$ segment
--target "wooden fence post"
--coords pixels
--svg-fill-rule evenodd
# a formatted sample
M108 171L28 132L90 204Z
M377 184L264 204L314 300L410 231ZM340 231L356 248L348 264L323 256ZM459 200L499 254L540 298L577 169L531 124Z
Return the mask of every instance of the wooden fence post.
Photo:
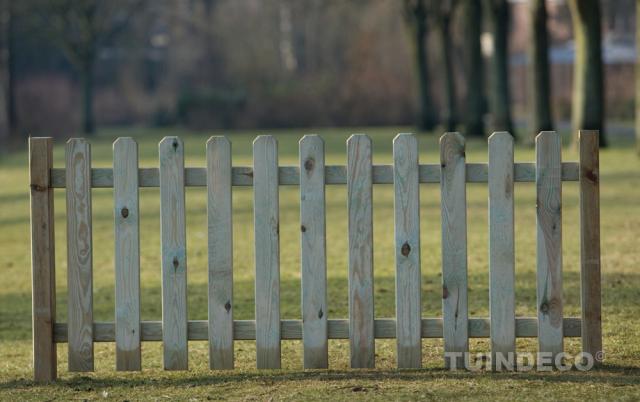
M29 145L31 221L32 275L32 311L34 380L40 382L54 381L57 376L57 356L53 330L55 318L55 258L53 190L50 186L50 172L53 162L52 152L53 144L52 138L30 138Z
M581 272L582 348L584 353L589 353L593 356L595 365L601 363L603 357L601 321L601 275L600 242L599 169L599 131L581 130L579 134L580 171L579 179L580 183L581 260Z
M555 132L549 131L543 131L536 138L536 166L537 244L537 292L539 364L546 364L542 359L542 353L550 354L553 362L557 355L563 352L563 317L562 272L562 206L561 143L559 135Z
M445 366L449 369L460 369L467 366L469 349L468 332L468 287L467 268L466 171L465 140L459 133L451 132L443 135L440 139L441 185L442 249L442 292L443 332L445 356Z

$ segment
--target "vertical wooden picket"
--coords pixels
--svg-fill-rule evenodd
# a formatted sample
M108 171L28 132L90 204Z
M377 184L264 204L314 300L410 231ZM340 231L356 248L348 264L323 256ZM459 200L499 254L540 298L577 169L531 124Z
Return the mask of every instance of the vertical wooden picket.
M419 154L417 138L411 134L398 134L393 140L394 168L394 177L395 243L396 277L396 323L397 363L399 368L421 368L421 287L419 189Z
M161 237L162 271L162 311L163 355L164 369L169 370L186 370L188 366L187 317L187 267L185 213L184 166L184 149L183 142L177 137L165 137L159 144L160 176L160 201L161 217L160 221Z
M131 138L118 138L113 144L113 177L114 211L115 245L115 272L116 304L115 313L116 369L120 371L141 370L140 319L140 260L139 237L139 203L138 180L138 150L137 143Z
M34 380L38 382L46 382L55 380L57 376L57 356L56 345L54 341L54 329L56 297L55 278L55 246L53 189L50 185L50 170L53 165L53 138L31 138L29 141L31 224L32 282L32 318L33 340L33 358Z
M500 370L504 368L512 370L515 366L515 347L516 343L515 322L515 260L514 237L514 175L513 152L513 138L508 132L495 132L489 138L489 165L488 169L489 209L489 259L490 281L490 315L491 361L493 370Z
M582 315L582 352L591 354L596 364L601 363L603 358L602 347L601 308L600 224L599 175L599 131L582 130L579 134L580 150L580 210L581 232L581 293Z
M468 338L467 265L466 191L465 140L459 133L445 133L440 140L441 184L442 255L442 284L443 332L445 355L445 366L452 369L464 367L469 349Z
M231 145L226 137L210 137L207 143L207 186L208 196L207 200L208 220L208 267L209 361L211 369L232 369L234 365L233 314L233 264L232 219L231 155Z
M279 369L281 365L280 294L279 239L279 193L278 154L277 141L271 136L259 136L253 141L254 164L253 176L254 184L254 224L255 246L255 309L256 329L257 369Z
M369 137L362 134L351 135L347 142L348 229L349 237L349 329L352 368L375 368L374 302L373 297L373 234L372 203L372 145Z
M561 207L562 203L561 190L561 140L559 134L549 131L539 133L536 139L537 240L537 293L538 315L538 331L539 353L549 354L553 360L557 354L563 352L563 307L562 284L562 222Z
M301 255L302 299L304 362L304 369L321 368L328 368L327 288L325 219L325 183L324 142L321 137L314 135L306 135L299 141L300 186Z
M68 292L68 361L69 371L93 371L94 365L93 342L93 300L92 277L92 218L91 189L91 160L90 145L83 139L70 139L66 146L66 192L67 226Z

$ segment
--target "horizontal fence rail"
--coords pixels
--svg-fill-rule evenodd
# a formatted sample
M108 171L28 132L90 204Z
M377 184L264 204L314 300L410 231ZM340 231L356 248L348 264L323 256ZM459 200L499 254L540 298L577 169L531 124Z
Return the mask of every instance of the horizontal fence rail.
M96 188L113 188L113 168L91 168L91 187ZM465 176L468 183L488 183L488 163L467 163ZM514 167L514 182L536 182L536 168L534 162L515 162ZM325 167L325 185L347 185L347 172L346 166L329 165ZM207 183L207 168L191 167L185 167L185 186L194 187L205 187ZM296 166L279 166L278 171L279 186L298 186L300 182L300 168ZM231 176L232 186L253 186L253 168L248 166L237 166L232 168ZM418 168L419 183L440 183L440 164L421 164ZM373 184L393 184L393 165L372 165L372 178ZM139 187L159 187L159 168L139 168ZM579 164L575 162L563 162L562 167L562 181L579 181ZM65 169L53 168L51 172L51 187L56 188L66 188Z
M162 341L165 370L188 370L188 341L208 341L210 369L233 369L235 339L256 341L256 368L281 368L281 340L302 340L303 368L328 368L329 339L349 339L351 368L375 368L375 339L395 339L398 368L419 368L422 364L422 339L444 339L445 367L460 368L469 363L469 338L490 338L491 369L515 369L515 361L497 363L503 354L515 355L517 338L538 338L538 351L558 355L564 351L564 337L582 337L582 350L600 361L602 355L600 259L598 132L580 131L580 162L562 162L560 135L545 131L536 138L536 163L514 162L513 136L496 132L488 139L488 163L467 163L463 136L449 132L440 139L440 164L420 164L418 137L401 133L393 140L393 165L372 165L372 140L364 134L353 135L346 143L347 165L325 165L324 140L313 134L299 140L299 166L278 166L278 142L271 136L258 136L253 144L253 167L232 167L230 140L214 136L206 144L206 167L184 167L184 143L177 137L165 137L158 146L159 167L139 168L137 143L131 138L118 138L113 145L113 168L91 168L91 145L83 139L71 139L66 144L65 168L53 168L53 141L49 138L30 138L30 153L34 374L36 381L51 381L57 377L56 343L68 343L68 371L94 371L94 342L116 342L116 371L141 370L141 342ZM517 181L536 184L537 248L536 317L515 317L514 185ZM468 316L466 183L488 183L489 226L489 318ZM115 322L93 322L92 188L113 188L115 291ZM254 186L255 320L234 320L233 281L232 187ZM421 183L440 183L442 240L442 317L421 317L420 187ZM373 186L393 183L396 281L395 318L376 318L374 304ZM139 194L140 187L160 187L162 321L141 321ZM348 319L328 317L326 224L325 185L347 186L348 242ZM185 187L207 187L208 320L189 321L187 311L187 260ZM280 310L279 185L300 186L300 236L301 320L282 320ZM562 253L562 181L580 181L581 317L563 316ZM68 322L56 322L54 215L53 188L66 189Z
M517 317L515 321L515 333L517 338L536 338L538 333L538 322L536 317ZM256 320L234 320L233 325L234 340L256 340ZM327 339L350 339L349 320L345 319L327 319ZM422 318L420 329L420 338L443 338L443 320L439 318ZM303 327L302 320L280 320L281 340L298 340L303 339ZM376 339L396 339L396 319L378 319L374 321L374 334ZM469 338L490 338L490 318L469 318L468 325ZM141 321L141 341L163 341L161 321ZM115 338L115 322L94 322L94 342L113 342ZM195 341L208 341L208 322L204 320L190 320L188 324L188 339ZM581 338L581 319L573 317L563 319L564 337ZM55 343L66 343L68 339L68 328L66 323L56 323L54 327Z

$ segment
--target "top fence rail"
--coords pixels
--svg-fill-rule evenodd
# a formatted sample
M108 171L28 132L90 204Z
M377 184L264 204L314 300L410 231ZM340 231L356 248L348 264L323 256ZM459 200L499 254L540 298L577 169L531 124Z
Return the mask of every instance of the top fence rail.
M91 188L113 188L113 168L91 168ZM488 163L466 163L466 181L470 183L488 183ZM514 167L514 182L536 182L536 164L532 162L515 162ZM207 169L203 167L185 167L185 186L192 187L207 187ZM326 165L325 170L325 185L347 185L347 168L343 165ZM253 186L253 168L248 166L237 166L232 168L232 186ZM419 164L419 183L440 183L441 168L440 164ZM280 166L278 169L279 185L290 185L295 186L300 184L300 168L296 166ZM372 178L373 184L393 184L393 165L372 165ZM139 187L160 187L160 182L158 168L139 168ZM579 181L579 164L575 162L562 162L561 181ZM65 168L51 168L51 188L66 188Z

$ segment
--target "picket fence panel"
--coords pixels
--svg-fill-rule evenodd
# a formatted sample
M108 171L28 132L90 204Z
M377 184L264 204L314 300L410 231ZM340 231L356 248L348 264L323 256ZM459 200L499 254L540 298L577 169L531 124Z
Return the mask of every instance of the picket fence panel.
M141 341L162 341L165 370L188 370L188 341L208 341L210 369L234 369L234 340L256 340L256 368L265 369L281 368L281 340L302 339L304 369L328 368L329 339L349 339L351 368L375 368L375 339L395 339L398 368L422 367L422 338L443 338L446 367L461 369L469 362L469 338L490 338L492 369L515 369L515 361L502 358L514 355L517 337L538 337L539 352L562 353L564 337L581 337L583 350L602 361L598 132L583 130L580 134L580 162L561 162L561 137L555 132L542 132L536 139L536 163L514 162L513 139L509 133L494 133L488 140L488 163L466 163L464 138L459 133L446 133L440 140L440 164L420 164L418 137L401 133L393 140L393 165L373 165L372 139L361 133L347 139L347 166L325 166L324 140L311 134L299 140L299 166L279 166L277 140L270 136L258 136L253 143L253 167L232 167L231 142L225 137L211 137L206 145L206 168L184 167L184 144L179 137L165 137L158 146L159 168L138 167L138 146L132 138L118 138L113 145L113 168L91 168L91 146L82 138L67 141L64 168L53 168L52 138L30 138L34 377L38 382L57 379L56 343L68 343L69 372L94 370L93 342L116 342L116 370L141 370ZM113 188L115 251L115 323L93 322L91 188ZM535 182L537 221L537 317L515 317L514 190L515 182ZM255 320L233 320L233 294L232 187L254 186L255 293ZM489 223L489 318L468 316L466 183L488 183ZM396 285L396 318L375 318L374 300L373 184L393 184L394 198ZM345 319L328 317L325 186L347 185L349 317ZM140 268L139 191L140 187L160 187L162 321L140 320ZM420 183L440 183L442 233L442 317L421 317ZM187 320L186 186L207 187L208 271L208 320ZM301 320L281 320L280 312L279 185L299 185L300 202ZM580 181L581 261L581 317L564 317L562 290L562 181ZM55 264L53 189L65 188L67 204L68 322L55 322Z

